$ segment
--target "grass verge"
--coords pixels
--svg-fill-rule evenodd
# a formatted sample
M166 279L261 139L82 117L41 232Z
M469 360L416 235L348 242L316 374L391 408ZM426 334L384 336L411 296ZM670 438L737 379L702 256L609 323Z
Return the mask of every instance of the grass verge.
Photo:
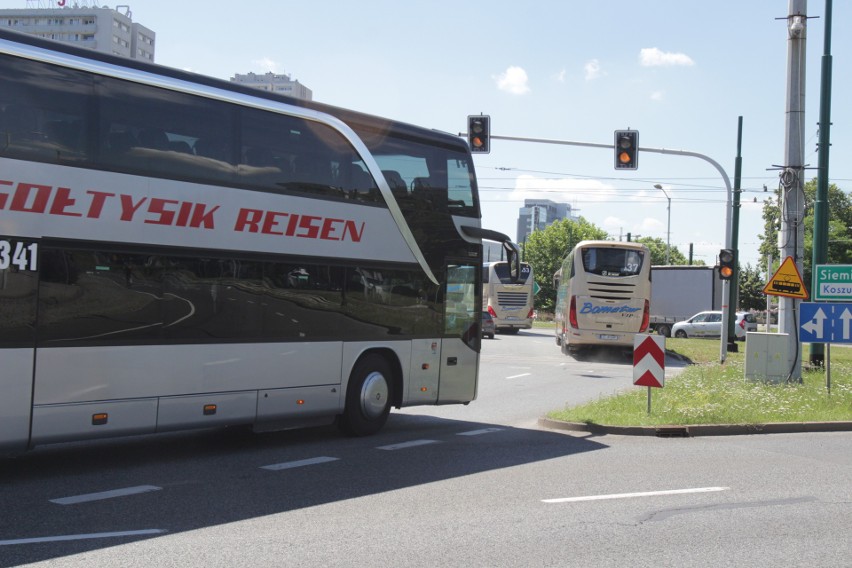
M667 350L687 358L693 362L677 376L666 381L664 388L651 390L651 414L647 413L647 387L634 387L623 393L605 397L583 405L550 412L548 417L556 420L614 426L635 426L717 424L762 424L776 422L852 421L852 349L837 347L831 350L831 394L827 393L825 369L803 370L803 384L769 384L745 380L744 368L745 346L740 344L741 353L729 353L725 365L719 365L719 341L671 338L666 341Z

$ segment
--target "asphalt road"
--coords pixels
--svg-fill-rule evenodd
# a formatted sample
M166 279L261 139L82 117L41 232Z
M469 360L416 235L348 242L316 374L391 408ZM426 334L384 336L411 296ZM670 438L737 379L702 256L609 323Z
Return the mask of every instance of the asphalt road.
M373 437L350 439L327 428L256 435L244 431L183 433L39 448L19 458L0 463L0 566L204 566L625 566L852 566L848 528L852 519L852 433L786 434L695 438L600 436L542 430L536 420L547 410L630 387L633 367L624 355L577 361L560 353L549 333L502 336L484 343L479 399L469 405L407 409L393 413L385 429Z

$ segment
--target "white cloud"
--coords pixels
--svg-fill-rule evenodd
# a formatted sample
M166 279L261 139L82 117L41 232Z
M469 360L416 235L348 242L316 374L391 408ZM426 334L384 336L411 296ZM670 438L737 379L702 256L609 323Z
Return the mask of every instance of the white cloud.
M509 66L506 71L495 77L498 89L516 95L522 95L527 93L531 90L528 86L528 76L523 68L515 66Z
M566 81L566 76L567 74L565 69L561 70L561 71L554 75L554 79L558 82L563 83Z
M585 77L586 81L591 81L599 78L606 75L602 70L598 59L593 59L585 64L584 69Z
M642 48L639 57L642 66L689 66L694 65L694 61L688 56L682 53L672 53L664 52L657 48Z
M277 72L278 65L273 59L266 57L256 60L251 61L254 68L260 68L264 72Z
M602 228L607 231L610 235L621 235L626 231L624 229L631 230L630 222L619 217L611 216L607 216L602 223Z
M650 96L651 100L656 101L662 101L664 97L664 92L662 91L654 91Z
M640 226L640 230L645 232L649 234L654 234L665 233L667 225L661 221L654 218L647 217L642 220L642 222Z

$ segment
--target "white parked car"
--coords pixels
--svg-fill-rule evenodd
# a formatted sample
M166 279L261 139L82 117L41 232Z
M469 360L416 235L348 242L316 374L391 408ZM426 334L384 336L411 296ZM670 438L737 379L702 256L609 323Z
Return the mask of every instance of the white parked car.
M722 322L722 311L703 311L686 320L674 324L671 330L672 336L678 338L702 337L709 338L721 338ZM757 324L753 315L748 312L737 312L734 327L737 340L745 341L747 332L753 332L757 330Z

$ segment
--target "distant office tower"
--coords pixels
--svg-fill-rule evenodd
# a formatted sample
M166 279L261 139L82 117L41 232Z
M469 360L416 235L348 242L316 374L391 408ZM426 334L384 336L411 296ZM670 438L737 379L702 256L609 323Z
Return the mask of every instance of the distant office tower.
M533 199L527 199L524 203L524 207L520 208L517 225L517 243L523 243L532 232L544 229L558 220L567 219L577 220L572 214L572 209L570 205L565 203L557 203L549 200Z
M231 79L232 82L304 100L312 101L312 91L303 85L297 80L292 80L290 76L285 74L277 74L270 72L260 75L250 72L246 74L236 74Z
M84 0L28 0L26 9L0 9L0 26L39 37L88 48L100 52L153 62L155 51L155 33L146 27L132 21L130 8L126 5L118 6L114 9Z

